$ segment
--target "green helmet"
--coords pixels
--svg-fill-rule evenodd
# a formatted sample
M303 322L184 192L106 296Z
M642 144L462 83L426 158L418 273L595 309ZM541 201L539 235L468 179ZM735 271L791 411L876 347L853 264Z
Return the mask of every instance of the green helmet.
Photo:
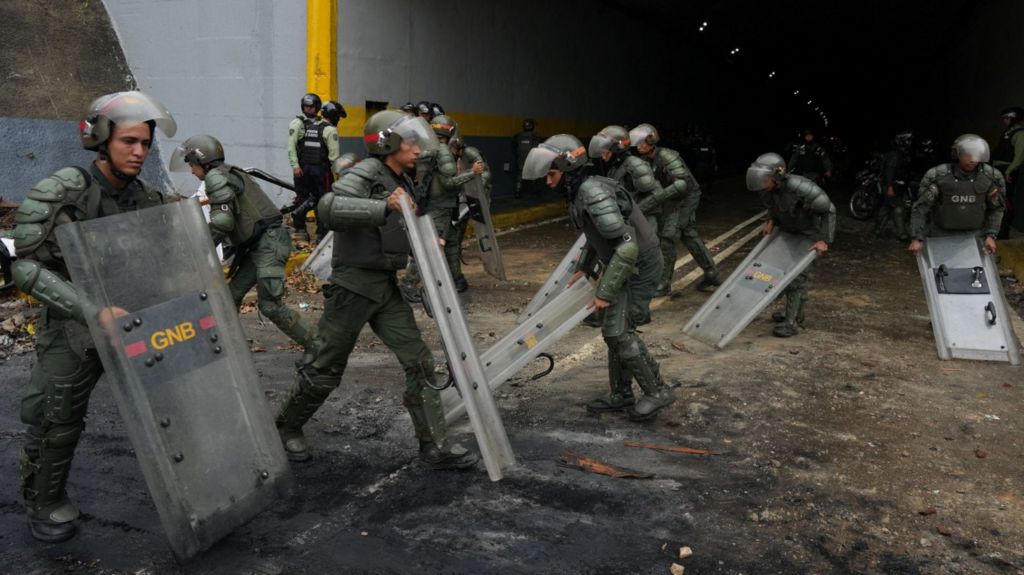
M442 114L436 116L431 120L430 125L434 132L440 139L442 137L450 139L458 133L458 125L453 119L446 115Z
M582 168L587 162L586 149L578 139L568 134L559 134L550 137L538 146L530 150L522 169L522 178L528 180L535 180L544 177L550 169L555 169L564 172L572 172Z
M110 138L113 125L127 127L150 122L160 129L166 137L173 137L176 131L176 122L164 105L147 94L137 91L126 91L103 95L92 102L79 126L80 138L84 150L99 151Z
M660 141L660 137L655 127L650 124L644 123L638 125L629 131L630 146L637 147L642 142L652 146L656 145Z
M222 145L215 137L208 135L197 135L189 138L176 147L172 154L169 166L171 171L188 171L190 165L197 165L204 168L224 162L224 150Z
M615 154L623 153L629 149L630 145L630 139L628 131L624 127L617 125L609 125L604 128L597 134L592 137L590 143L588 150L590 157L599 158L604 152L609 151Z
M786 174L786 164L783 158L779 155L775 153L767 153L759 156L748 168L746 174L746 185L749 191L760 191L767 188L769 179L773 179L779 183Z
M385 110L374 113L364 124L364 144L370 155L385 156L398 151L403 140L416 142L424 151L437 150L440 146L437 137L425 120L418 116L413 117L396 110Z

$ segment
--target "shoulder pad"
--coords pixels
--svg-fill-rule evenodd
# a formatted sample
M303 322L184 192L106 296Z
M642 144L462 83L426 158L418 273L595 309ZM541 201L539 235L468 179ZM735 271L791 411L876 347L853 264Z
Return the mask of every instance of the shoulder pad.
M619 205L617 201L616 186L610 183L604 178L591 177L584 181L580 188L578 193L596 227L603 237L610 238L617 238L622 236L625 231L625 222Z
M478 149L471 146L466 146L463 151L464 157L469 164L473 163L476 161L483 161L482 155Z
M662 147L658 147L656 150L656 157L663 162L667 163L669 162L681 160L681 156L676 150L668 148Z
M659 187L654 175L651 165L637 156L627 156L624 163L626 169L632 179L636 191L642 193L650 193Z
M386 168L378 158L370 157L356 164L347 170L332 186L333 191L341 195L350 197L367 198L371 197L373 183L382 180Z
M68 196L86 189L92 182L92 178L85 171L75 167L66 167L37 183L27 194L27 198L48 202L63 202Z
M236 194L230 184L229 171L220 166L209 171L204 178L205 186L205 190L211 204L221 204L226 203L234 199Z
M929 169L926 173L924 177L926 179L930 178L932 179L950 174L952 170L951 169L951 164L944 163Z
M54 212L60 206L53 206L54 202L48 202L31 198L26 198L18 207L15 214L15 222L18 224L34 223L48 221Z
M681 178L687 170L687 168L681 156L677 151L672 149L658 147L656 159L669 173Z
M831 202L825 191L812 181L802 176L796 175L792 175L787 178L787 182L789 189L793 191L803 204L816 212L828 212Z
M437 162L436 167L440 173L446 176L454 176L457 172L457 168L453 157L447 146L442 146L437 153Z

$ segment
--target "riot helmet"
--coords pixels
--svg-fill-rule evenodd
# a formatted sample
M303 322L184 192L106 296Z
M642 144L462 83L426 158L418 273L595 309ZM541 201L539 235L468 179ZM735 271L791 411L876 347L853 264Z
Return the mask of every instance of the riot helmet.
M211 135L196 135L187 139L176 147L173 151L169 165L170 171L189 171L190 166L197 165L205 169L223 162L225 157L223 147L220 141Z
M466 147L465 143L461 136L456 135L451 138L448 143L450 148L455 156L460 157L464 151Z
M176 122L164 105L147 94L137 91L123 91L102 96L92 102L79 126L80 139L84 149L94 151L103 151L112 131L112 126L131 127L139 124L152 122L168 138L173 137L176 132Z
M902 131L894 136L894 141L898 146L905 147L909 147L912 143L914 134L912 130L909 129Z
M402 142L406 141L418 144L423 151L437 150L440 146L437 136L423 118L416 116L408 116L397 110L384 110L375 113L367 120L364 126L364 144L369 154L377 156L385 156L399 150Z
M780 183L786 174L786 164L782 157L775 153L766 153L758 157L748 168L746 174L746 185L748 190L753 191L760 191L767 188L769 179Z
M410 101L403 104L400 108L400 110L408 114L413 115L417 114L417 106Z
M988 143L977 134L967 133L960 136L953 142L952 149L952 155L954 160L966 159L976 162L983 163L988 162L990 158L990 151Z
M419 115L424 116L422 115L431 116L431 107L430 102L423 100L416 104L416 111Z
M302 96L300 106L303 108L311 106L315 108L315 112L310 116L303 111L308 117L315 117L322 107L322 100L316 93L307 93Z
M336 127L341 118L347 118L347 113L341 103L332 100L323 105L321 109L321 115L332 125Z
M610 151L614 154L619 154L627 151L630 146L630 139L629 134L624 127L617 125L609 125L604 128L597 134L591 138L588 150L589 156L593 158L600 158L604 152Z
M432 119L438 116L444 115L445 113L444 108L438 103L435 102L430 104L430 111Z
M522 124L522 131L526 132L530 132L535 130L535 120L532 118L526 118Z
M437 136L439 138L445 138L449 141L457 134L458 128L457 123L447 115L442 114L434 117L430 123L431 128Z
M1014 106L1005 108L1001 111L1000 116L1006 119L1010 119L1011 123L1021 122L1024 117L1024 108Z
M522 178L528 180L535 180L545 177L550 169L554 169L564 172L573 172L582 168L587 162L587 150L577 138L568 134L559 134L550 137L529 152L522 169Z
M644 123L638 125L629 131L629 138L631 147L637 147L641 141L652 146L656 145L660 141L660 137L655 127L650 124Z

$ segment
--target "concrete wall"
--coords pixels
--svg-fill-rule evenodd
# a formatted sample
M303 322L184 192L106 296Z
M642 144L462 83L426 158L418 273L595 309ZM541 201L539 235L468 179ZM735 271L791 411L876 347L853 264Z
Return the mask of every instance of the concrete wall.
M305 92L305 55L306 3L302 0L219 0L215 2L195 0L104 0L139 89L153 93L170 109L178 124L177 136L164 142L165 150L194 134L207 133L218 137L225 146L228 161L243 166L257 166L285 177L291 174L284 148L289 120L296 114L300 97ZM197 182L191 174L170 174L175 188L196 188Z

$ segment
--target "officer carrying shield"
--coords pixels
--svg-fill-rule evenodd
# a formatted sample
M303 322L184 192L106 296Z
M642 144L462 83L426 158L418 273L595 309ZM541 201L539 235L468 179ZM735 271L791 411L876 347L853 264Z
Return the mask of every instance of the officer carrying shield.
M608 351L610 392L588 403L587 409L595 412L626 411L632 421L652 420L660 410L675 402L675 395L662 378L659 365L635 331L635 324L629 310L630 299L635 297L632 276L641 254L652 249L658 255L658 239L626 190L613 179L597 176L586 177L581 169L587 163L586 148L572 135L560 134L551 137L530 152L524 164L523 177L530 180L544 179L549 189L562 191L567 199L571 222L586 235L587 243L570 285L586 274L593 276L600 262L597 290L591 307L603 310L602 332ZM632 386L634 378L643 393L640 399L635 398Z
M21 455L22 493L32 537L44 542L62 542L74 536L79 511L66 495L66 486L75 449L82 432L90 395L103 370L86 322L95 317L103 325L127 313L119 308L96 309L69 280L63 254L56 241L55 228L62 223L98 218L160 205L166 201L163 194L138 176L150 151L156 127L172 138L177 125L165 106L144 92L130 91L105 95L93 101L80 124L80 138L83 148L98 153L88 168L64 167L35 185L17 211L14 235L18 261L13 264L14 281L18 288L41 302L45 306L37 325L37 359L21 404L21 419L28 427Z
M175 171L189 171L204 183L211 211L209 227L215 246L228 238L236 250L229 277L228 286L236 307L240 306L244 297L253 286L257 286L257 303L259 311L294 341L305 348L310 344L312 335L306 323L298 313L284 304L282 300L285 292L285 265L291 252L291 241L283 225L280 211L251 177L239 168L225 163L224 148L218 139L208 135L191 136L175 149L170 160L170 170Z
M954 141L952 148L953 162L941 164L930 169L921 180L918 199L913 205L911 215L911 241L907 249L914 255L919 253L926 237L960 235L982 237L985 249L994 255L996 251L996 239L1004 212L1004 197L1006 186L1002 174L986 162L990 159L989 146L983 138L974 134L963 134Z
M309 353L305 355L296 380L277 417L277 425L289 459L300 462L310 457L303 427L340 382L362 328L368 323L376 335L395 353L405 372L404 403L410 414L424 464L434 469L455 469L473 466L478 458L475 453L448 443L445 419L435 379L433 356L423 341L411 308L400 293L395 271L405 268L410 251L399 201L403 194L412 195L414 185L405 172L414 168L422 147L435 150L440 145L426 121L394 110L376 112L364 125L364 142L370 157L352 166L321 200L317 206L318 221L335 233L330 283L324 287L324 311Z
M836 221L836 210L825 191L808 178L787 172L785 162L778 154L768 153L759 156L747 170L746 183L748 190L758 192L768 211L768 219L762 231L763 235L770 235L777 227L781 232L803 235L811 238L815 243L810 247L820 255L825 253L834 240ZM808 297L809 283L809 271L805 270L788 285L784 293L786 299L785 312L773 314L773 320L778 323L772 333L778 337L790 337L797 334L797 326L804 323L804 307Z

